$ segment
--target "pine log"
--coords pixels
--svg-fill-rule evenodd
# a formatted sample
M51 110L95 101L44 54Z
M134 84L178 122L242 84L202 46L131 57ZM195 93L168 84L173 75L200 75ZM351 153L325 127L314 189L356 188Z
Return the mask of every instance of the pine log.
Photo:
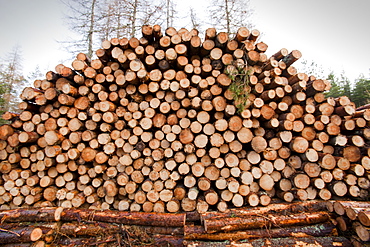
M279 226L281 227L302 225L311 224L321 223L327 221L330 217L326 212L323 211L315 213L297 214L293 214L288 216L282 215L270 215L269 217L255 216L251 218L245 218L235 217L219 219L205 219L204 224L205 230L209 233L217 232L222 231L230 231L250 229L254 229L267 226Z
M226 212L222 213L212 211L201 214L202 221L206 219L214 219L234 216L243 217L256 215L273 214L271 213L280 214L284 212L289 212L293 214L301 212L312 211L316 212L326 210L327 203L321 201L317 201L313 200L313 201L300 202L288 203L277 203L271 204L265 207L246 208L230 209Z
M363 241L367 241L366 242L370 240L370 235L369 228L364 226L360 224L356 224L353 226L355 231L356 231L357 236Z
M362 225L366 226L370 226L369 209L364 209L364 210L359 211L357 216L359 221L360 221Z
M14 226L10 228L9 227L9 226L4 225L6 226L2 226L2 228L0 231L0 243L2 244L15 243L25 243L34 242L38 240L51 229L47 228L35 226L17 226L19 227Z
M8 210L4 211L0 211L0 217L2 222L26 222L53 221L57 221L55 213L58 212L57 208L20 208L18 209Z
M183 226L185 223L185 214L148 213L134 212L126 212L108 211L110 210L102 211L92 211L81 209L64 209L61 214L61 218L65 221L71 221L80 219L85 220L89 220L105 222L113 223L126 224L144 225L155 226L174 226L172 227Z
M190 226L186 225L184 231L184 239L189 240L196 240L219 241L223 241L227 240L234 241L247 239L266 238L300 237L322 237L326 236L331 235L335 228L335 224L328 222L327 223L305 226L299 226L279 228L271 228L267 230L263 229L253 229L241 231L222 233L224 232L214 233L207 233L202 226Z

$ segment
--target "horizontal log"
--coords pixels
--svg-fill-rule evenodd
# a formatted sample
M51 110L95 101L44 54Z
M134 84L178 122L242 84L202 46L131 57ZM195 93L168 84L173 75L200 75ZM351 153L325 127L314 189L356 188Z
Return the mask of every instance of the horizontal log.
M265 227L277 226L282 227L302 225L322 223L330 219L330 215L326 212L322 211L321 212L311 213L284 215L271 215L268 217L261 216L245 217L233 217L218 219L204 219L204 225L206 232L211 233L222 231L230 231L250 229L255 229Z
M285 203L274 203L269 205L265 207L246 208L230 209L226 212L221 212L211 211L204 213L200 215L202 221L209 219L209 220L213 219L229 217L235 216L242 217L246 217L256 215L262 215L269 214L273 213L279 215L288 212L292 214L302 212L309 212L307 211L316 212L326 210L327 203L323 201L312 200L312 201L301 202Z
M222 233L224 232L214 233L207 233L202 226L197 227L185 226L185 240L196 240L219 241L224 241L226 240L235 241L247 239L266 238L273 238L296 237L322 237L326 236L331 235L335 228L335 224L329 222L320 224L305 226L286 227L282 228L269 228L268 230L262 229L254 229L241 231Z
M0 211L0 217L3 222L42 221L77 221L75 220L92 221L125 224L156 226L170 226L174 227L183 226L185 223L185 219L186 215L182 213L180 214L153 213L135 212L124 212L107 210L105 211L95 211L84 209L74 209L52 208L36 208L32 209L24 208L4 211Z
M142 225L157 226L171 226L173 227L182 226L185 224L185 220L186 214L182 213L177 214L161 213L128 212L114 211L109 210L103 211L94 211L82 209L65 209L61 212L60 217L65 221L75 221L79 219L82 220L88 221L88 220L113 223L126 224Z
M56 220L55 215L57 208L18 208L20 209L6 210L0 211L0 218L2 222L29 222L50 221L54 221Z
M38 240L45 234L51 229L47 227L41 227L30 225L32 226L23 226L25 227L19 226L13 226L8 229L10 225L6 225L0 229L0 243L2 244L15 243L27 243L34 242Z

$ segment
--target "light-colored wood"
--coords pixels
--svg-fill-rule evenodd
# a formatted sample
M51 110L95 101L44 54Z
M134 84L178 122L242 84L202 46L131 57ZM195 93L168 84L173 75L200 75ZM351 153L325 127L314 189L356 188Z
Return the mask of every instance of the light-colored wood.
M12 123L0 126L0 168L5 191L0 204L5 207L28 205L56 204L68 207L83 206L101 209L116 208L123 210L169 212L217 209L223 211L230 207L267 205L277 197L287 201L320 198L324 200L348 195L364 199L370 186L367 172L370 168L370 159L366 144L370 137L368 125L370 113L366 106L356 109L348 97L330 98L323 93L330 88L329 82L301 72L291 65L302 56L299 51L282 49L269 58L265 55L268 45L257 40L260 31L240 27L233 38L213 28L207 29L204 42L195 30L167 28L162 34L160 26L143 25L142 30L143 38L113 38L102 43L103 48L96 51L97 58L92 60L81 53L77 55L70 68L59 64L54 72L46 72L46 79L35 80L34 87L27 87L21 92L20 114L7 113L2 117ZM236 81L243 71L248 71L249 85L235 91ZM27 191L37 188L43 190L30 196ZM238 100L237 91L244 95Z

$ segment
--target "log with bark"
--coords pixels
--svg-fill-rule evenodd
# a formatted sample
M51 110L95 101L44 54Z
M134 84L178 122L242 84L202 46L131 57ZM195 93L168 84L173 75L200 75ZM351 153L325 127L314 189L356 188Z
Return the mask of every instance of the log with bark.
M301 237L320 237L327 236L332 234L335 228L335 224L327 222L329 223L324 223L312 225L275 228L259 229L254 229L239 231L225 232L211 233L207 233L203 227L199 226L185 226L185 240L196 240L219 241L227 241L225 240L235 241L248 239L269 238Z
M328 221L330 217L328 213L324 211L319 212L294 214L288 215L266 215L246 217L233 217L218 219L208 219L204 220L204 227L206 232L211 233L223 231L230 231L252 229L260 228L265 227L280 227L295 226L320 223Z
M281 238L286 240L290 238L302 238L313 237L317 238L332 237L336 234L333 230L335 226L332 222L328 221L324 223L311 225L304 225L297 227L282 227L263 229L255 229L240 231L213 233L207 233L201 225L184 225L179 227L161 226L140 226L134 221L127 225L104 222L106 219L100 217L96 218L92 217L87 218L83 216L79 217L81 214L80 210L75 210L76 214L73 218L77 218L79 221L69 221L71 217L65 217L60 213L55 213L55 209L53 215L59 215L63 217L59 218L55 216L54 220L49 218L48 222L26 222L21 220L31 220L32 218L21 217L9 219L18 223L2 223L1 233L2 235L1 242L5 247L9 243L18 243L18 246L22 246L33 241L35 246L43 246L46 244L51 243L57 246L94 244L116 244L125 246L129 243L134 246L142 245L161 246L171 244L171 246L182 246L189 240L200 241L204 240L211 241L222 241L229 240L236 241L240 240L253 242L253 239L273 238ZM14 211L8 211L8 215L15 215ZM90 216L96 211L90 210Z
M352 239L354 246L364 246L370 241L369 222L368 214L369 202L361 201L334 201L327 204L328 210L333 212L336 218L338 231L344 235Z
M35 208L31 209L25 208L21 208L10 210L0 211L1 222L25 222L48 221L96 221L131 225L129 224L138 225L157 226L180 227L184 225L186 214L182 213L175 214L161 213L130 212L124 212L109 210L99 211L84 209L68 208L57 207L59 208Z

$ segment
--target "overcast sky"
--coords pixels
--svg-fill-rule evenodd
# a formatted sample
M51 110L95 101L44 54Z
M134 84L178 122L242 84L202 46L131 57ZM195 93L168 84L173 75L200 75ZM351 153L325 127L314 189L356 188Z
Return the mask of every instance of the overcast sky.
M370 18L370 0L355 0L351 1L337 0L250 0L251 6L255 11L253 20L257 29L264 33L261 40L269 46L267 54L270 55L285 47L290 51L296 49L301 51L304 59L321 64L327 71L332 70L339 74L343 70L352 81L362 73L369 78L370 58L370 34L369 30ZM38 65L43 73L53 69L58 63L63 62L69 67L71 62L66 60L72 56L62 49L58 41L67 39L70 35L63 17L63 7L58 0L0 0L0 57L3 58L18 44L22 51L24 72L26 76ZM186 0L177 3L182 13L188 12L186 4L196 9L200 16L204 14L208 1L204 0Z
M344 70L349 78L356 78L362 73L369 78L370 58L370 34L369 30L370 20L370 0L333 0L279 0L275 1L263 0L252 0L251 2L255 7L256 12L255 19L258 29L264 33L264 40L269 46L269 51L272 52L284 47L290 50L297 49L301 51L305 59L314 61L322 65L339 73Z
M33 70L39 64L41 71L46 71L46 69L53 70L59 61L67 58L64 51L61 51L58 41L64 39L65 35L68 31L64 25L63 16L61 9L61 5L58 0L0 0L0 34L1 40L0 51L0 55L3 59L16 45L20 46L23 57L23 66L26 74Z

